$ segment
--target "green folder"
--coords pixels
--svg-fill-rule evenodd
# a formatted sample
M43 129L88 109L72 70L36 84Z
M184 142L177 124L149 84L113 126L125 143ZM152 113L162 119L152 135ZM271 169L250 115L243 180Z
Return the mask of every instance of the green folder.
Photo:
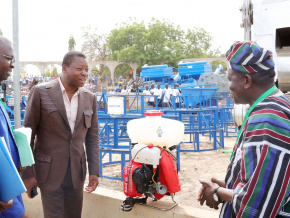
M22 127L18 129L14 129L13 131L16 143L17 149L18 147L18 152L19 154L21 167L25 167L33 165L35 163L34 159L30 145L31 137L31 129L29 128Z

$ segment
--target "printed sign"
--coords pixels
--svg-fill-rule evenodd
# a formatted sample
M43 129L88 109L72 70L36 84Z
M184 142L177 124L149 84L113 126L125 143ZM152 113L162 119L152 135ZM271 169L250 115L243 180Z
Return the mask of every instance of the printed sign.
M124 114L124 97L108 97L108 114Z
M8 106L14 106L14 98L9 98L8 101Z

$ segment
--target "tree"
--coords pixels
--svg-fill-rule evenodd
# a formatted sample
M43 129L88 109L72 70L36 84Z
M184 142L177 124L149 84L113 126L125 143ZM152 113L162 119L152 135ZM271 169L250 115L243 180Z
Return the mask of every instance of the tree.
M103 34L99 34L96 29L92 29L91 26L82 28L84 42L82 45L82 51L85 53L89 60L111 60L129 62L138 62L138 67L137 72L141 72L141 67L146 64L152 65L163 64L167 64L177 68L177 62L182 59L192 58L213 57L221 56L219 49L211 50L212 37L208 32L201 28L195 28L185 31L167 20L160 21L153 18L151 20L147 25L142 21L138 21L134 18L130 18L130 20L117 25L107 36ZM116 69L117 72L121 74L125 73L130 68L123 66ZM105 69L103 65L98 70L99 74L103 74Z
M54 65L50 65L50 69L48 68L46 68L44 75L46 77L51 77L56 75L57 77L59 75L57 71L57 69Z
M68 50L71 51L75 50L75 45L76 45L74 37L71 35L69 41L68 40L69 47L68 45Z
M201 28L196 28L185 31L167 20L160 21L153 18L146 27L144 21L139 22L135 19L131 19L127 22L117 24L116 28L111 31L109 35L107 44L111 51L111 56L109 57L113 60L119 60L127 62L133 61L134 62L138 62L138 72L141 72L141 67L145 64L153 65L160 64L167 64L176 67L179 60L188 58L212 57L220 54L219 50L211 50L211 46L212 38L208 32Z
M200 58L206 56L208 56L208 52L211 45L212 38L204 29L200 28L195 28L191 30L188 30L185 36L185 43L184 45L185 53L192 58Z
M211 62L213 71L215 71L220 64L224 67L223 68L222 72L226 71L227 67L226 63L225 63L222 61L216 60L218 61L215 61Z
M93 30L91 26L87 26L82 28L82 34L84 41L82 45L82 52L87 56L88 60L95 60L104 61L109 59L110 51L110 50L107 45L107 38L105 34L99 34L96 28L94 29ZM93 69L95 70L91 72L92 75L96 73L100 75L106 74L106 75L110 74L110 72L108 68L101 64L99 68Z
M3 33L1 29L0 30L0 36L3 36Z
M98 67L93 67L91 70L91 76L95 76L96 75L98 76L102 75L111 76L111 72L110 72L109 68L102 64Z
M48 68L46 70L45 68L44 77L51 77L50 71Z
M59 75L57 71L57 69L54 65L53 68L51 72L51 76L58 76Z
M112 53L110 58L114 60L120 60L128 62L133 61L137 61L138 59L142 59L142 54L144 54L146 48L145 47L146 43L144 43L145 37L147 31L144 22L138 23L135 21L131 20L132 23L128 24L129 23L123 23L117 26L117 28L111 31L108 37L108 46L111 50Z
M126 64L121 64L117 66L114 73L115 77L119 77L120 75L125 76L130 75L130 70L132 70L130 66Z
M91 26L87 26L89 27L83 27L82 30L82 34L84 41L82 45L82 52L86 55L89 60L99 60L103 61L106 60L110 53L110 51L107 45L107 39L106 35L97 33L97 29L92 29Z

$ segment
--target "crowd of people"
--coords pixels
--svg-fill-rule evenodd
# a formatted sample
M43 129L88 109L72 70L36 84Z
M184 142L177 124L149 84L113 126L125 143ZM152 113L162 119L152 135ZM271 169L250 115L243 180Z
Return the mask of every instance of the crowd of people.
M115 89L109 89L109 94L113 94L120 93L122 94L127 93L134 93L138 94L142 93L146 95L144 99L146 103L150 106L155 107L157 103L158 108L159 107L172 107L174 103L177 108L183 106L179 103L181 102L182 93L181 89L177 89L178 86L179 88L179 84L177 83L173 85L173 88L169 87L168 83L165 84L163 90L161 87L160 83L157 83L157 87L155 87L156 83L151 83L150 87L149 89L149 85L145 85L141 90L139 86L140 82L138 78L137 79L129 81L129 82L120 83Z
M130 77L128 76L127 75L127 79L123 79L123 77L122 75L118 77L114 77L114 79L111 78L111 77L104 75L106 74L102 74L100 75L96 75L88 76L88 79L86 80L85 87L86 88L93 92L93 93L100 92L105 89L109 91L111 91L111 87L118 87L120 84L121 86L126 84L130 85L131 82L132 84L132 80L128 79Z
M213 178L209 181L200 180L201 186L197 199L201 205L205 203L208 207L217 209L221 205L220 217L290 217L290 176L289 172L290 160L290 101L274 84L275 72L272 52L261 48L255 41L235 42L226 54L229 63L227 76L232 97L236 103L250 105L239 132L225 178L221 179ZM36 161L34 165L25 169L19 166L20 159L10 123L2 104L0 104L0 136L4 138L15 166L21 174L30 199L34 188L40 189L41 195L44 217L66 217L77 218L81 217L83 201L83 192L88 162L89 182L85 189L89 193L95 190L98 185L99 169L99 131L97 115L97 104L95 95L83 87L88 76L88 65L85 55L80 52L72 51L64 55L62 67L62 73L60 77L49 82L32 87L30 92L23 125L32 129L31 147ZM0 81L7 80L14 66L14 55L11 42L0 35ZM148 85L143 93L149 96L147 100L152 106L156 103L149 95L157 95L159 99L158 103L169 104L171 98L181 94L176 85L171 90L167 83L162 91L159 85L151 84L150 90ZM12 218L27 217L21 195L7 202L0 201L0 217ZM118 87L118 92L127 92L128 88L126 83L122 88ZM129 89L134 92L140 91L136 84Z
M45 82L49 82L55 79L54 77L33 76L20 76L19 80L20 84L20 93L27 101L28 95L28 91L31 90L34 85ZM13 77L10 77L6 80L1 82L0 85L0 90L2 102L6 102L6 95L14 96L13 81Z
M175 89L180 85L175 83L173 89L170 88L168 84L169 83L166 83L164 89L162 89L160 88L160 84L157 84L157 88L155 88L155 84L151 84L150 90L147 84L145 87L145 89L143 92L147 97L145 98L145 102L147 102L149 106L155 107L157 103L158 107L170 107L173 105L171 104L176 104L177 109L179 106L180 98L182 95L182 93L180 89ZM157 97L157 102L156 99L154 97L150 97L150 95L156 95Z

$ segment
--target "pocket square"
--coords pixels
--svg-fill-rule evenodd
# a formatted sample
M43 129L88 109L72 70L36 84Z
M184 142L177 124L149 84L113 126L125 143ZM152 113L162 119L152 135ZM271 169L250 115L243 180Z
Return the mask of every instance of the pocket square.
M88 110L84 110L84 115L85 115L89 116L93 114L93 110L91 109L86 109Z

